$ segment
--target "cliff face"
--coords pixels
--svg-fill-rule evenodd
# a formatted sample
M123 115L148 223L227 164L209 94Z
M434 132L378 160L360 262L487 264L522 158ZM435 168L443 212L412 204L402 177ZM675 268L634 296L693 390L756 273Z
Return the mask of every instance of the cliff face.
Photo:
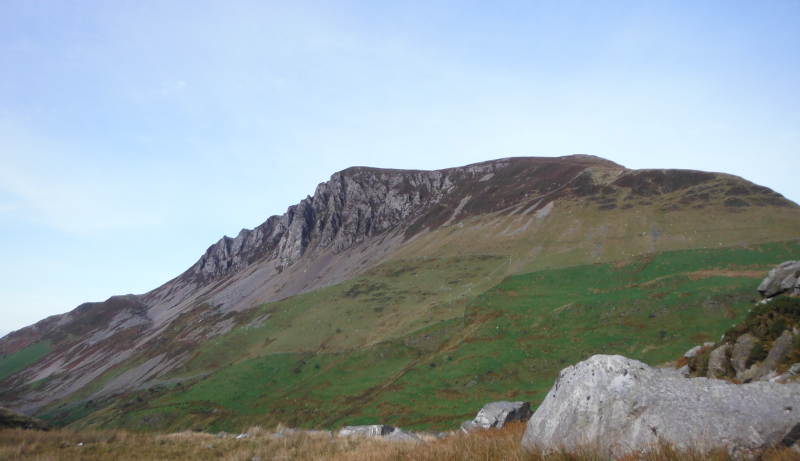
M265 257L275 261L275 267L282 270L297 262L312 244L318 250L330 248L334 254L344 251L372 236L387 230L405 221L420 210L441 201L444 195L452 190L453 184L445 172L409 172L381 170L366 168L352 168L333 175L328 182L320 184L313 195L290 207L284 215L271 217L266 222L252 230L243 229L235 239L224 237L209 249L190 270L190 274L205 281L216 279L239 271L255 261Z
M452 205L465 198L465 193L484 193L483 202L477 198L469 209L458 209L461 218L510 206L533 193L544 194L577 179L576 175L591 167L623 171L623 166L591 156L574 156L565 158L524 158L508 159L437 171L410 171L355 167L334 174L329 181L319 185L313 195L290 207L284 215L271 217L253 230L243 229L236 238L224 237L211 247L183 277L203 283L233 274L262 259L274 260L276 269L283 270L297 262L310 248L318 251L329 249L335 254L345 251L373 236L402 225L409 227L424 214L432 212L445 219L453 217L453 209L445 216L447 208L437 209L437 205ZM505 181L510 190L498 190L497 180ZM589 174L584 180L594 186L594 180ZM520 185L529 190L517 194Z

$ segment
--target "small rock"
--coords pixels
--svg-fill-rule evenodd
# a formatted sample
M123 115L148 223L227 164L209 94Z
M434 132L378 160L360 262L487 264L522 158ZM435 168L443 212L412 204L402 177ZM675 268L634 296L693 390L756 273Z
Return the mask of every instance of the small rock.
M394 428L396 429L384 437L384 439L390 441L401 442L422 443L422 439L414 434L404 431L399 428Z
M211 444L208 444L203 447L206 449L212 449L215 447Z
M762 363L757 372L752 379L769 380L768 374L773 371L781 359L793 350L794 342L793 335L787 330L785 330L780 337L776 339L767 357Z
M469 420L465 421L461 424L460 429L463 433L468 433L478 429L480 429L480 425L473 420Z
M395 427L384 425L363 425L361 426L346 426L339 431L339 437L350 436L356 436L375 437L387 435L394 431Z
M691 375L688 365L685 365L680 368L676 370L679 374L688 379Z
M240 439L250 438L251 436L251 434L247 433L242 433L237 436L236 437L237 440Z
M699 345L694 347L687 351L684 355L685 358L692 358L696 356L702 349L714 346L715 343L711 342L707 342L702 345Z
M228 433L224 431L221 431L215 435L218 438L227 438L233 436L233 434Z
M516 402L500 401L487 404L480 410L474 420L464 422L461 426L461 431L468 432L478 428L487 429L494 427L499 429L503 427L508 423L512 421L522 421L527 419L531 414L529 402L520 401Z
M738 378L741 379L746 370L747 362L749 358L756 341L755 336L750 333L746 333L738 337L732 351L731 358L731 365L736 373Z
M727 354L730 348L730 344L725 344L713 350L709 357L707 378L717 378L725 376L730 369L730 363Z

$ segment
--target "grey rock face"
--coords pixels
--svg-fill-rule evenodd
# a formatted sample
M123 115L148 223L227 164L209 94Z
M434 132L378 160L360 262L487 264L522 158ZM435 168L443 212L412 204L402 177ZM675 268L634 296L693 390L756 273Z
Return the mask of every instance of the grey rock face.
M274 259L277 268L284 269L300 259L314 239L317 249L330 248L335 254L345 250L418 214L427 206L438 203L453 189L452 174L464 174L462 169L422 172L406 172L359 168L352 168L332 175L329 181L318 186L313 197L309 197L290 207L284 215L271 217L266 222L252 230L243 229L235 239L226 236L210 247L189 272L204 279L215 278L238 271L263 257ZM492 170L495 166L488 164L468 174L479 175L485 169Z
M262 259L275 262L275 267L280 270L288 268L311 250L329 250L334 254L338 254L374 236L395 228L409 229L418 220L433 216L434 225L450 224L457 218L473 212L489 212L495 209L471 209L470 193L480 193L490 189L493 181L509 182L522 181L524 176L518 177L520 167L532 175L553 174L570 178L562 185L539 180L532 176L529 181L538 184L533 193L544 194L561 189L583 172L592 188L598 188L587 168L600 166L622 169L620 165L594 157L573 156L566 159L504 159L437 171L409 171L356 167L333 174L328 182L319 184L313 195L290 207L284 215L271 217L253 230L243 229L236 238L224 237L209 248L196 264L182 276L186 280L202 282L233 274ZM515 200L501 201L490 207L509 207ZM416 233L425 226L419 225ZM453 193L460 190L462 195Z
M707 378L717 378L726 375L730 369L730 364L728 358L728 353L731 347L728 343L713 350L709 357Z
M768 373L776 367L781 359L792 351L793 347L794 339L793 335L786 329L779 338L775 340L770 351L759 367L757 375L754 376L754 379L762 379L768 376Z
M388 435L396 429L392 426L380 425L363 425L361 426L346 426L340 430L338 435L339 437L352 436L377 437Z
M465 421L461 426L462 432L469 432L479 428L485 430L493 427L497 428L501 428L511 421L522 421L527 419L531 415L530 403L521 401L515 402L500 401L487 404L479 411L475 419L471 421Z
M620 356L596 355L585 361L564 369L541 405L529 422L522 442L525 447L540 447L546 450L574 450L580 447L595 447L615 456L644 451L664 442L683 449L690 448L702 451L724 446L735 456L749 456L781 443L800 419L800 384L780 384L761 382L737 385L725 381L702 378L686 379L675 371L652 368L641 362Z
M772 297L780 293L789 292L800 294L800 261L785 261L769 271L768 275L761 283L758 287L758 291L765 297Z
M750 333L746 333L738 337L732 351L731 358L731 365L737 374L737 378L741 379L746 370L746 365L756 341L755 336Z

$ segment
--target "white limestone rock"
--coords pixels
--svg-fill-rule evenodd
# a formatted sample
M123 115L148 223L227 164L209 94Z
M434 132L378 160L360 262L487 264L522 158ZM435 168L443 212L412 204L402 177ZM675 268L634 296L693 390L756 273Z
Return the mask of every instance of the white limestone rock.
M561 371L556 382L539 408L529 421L522 443L528 448L539 447L545 450L595 448L613 456L645 451L665 442L679 448L705 451L724 446L733 456L753 456L768 447L782 444L800 419L800 384L780 384L764 382L737 385L721 380L702 378L687 379L674 370L652 368L641 362L620 356L597 355Z

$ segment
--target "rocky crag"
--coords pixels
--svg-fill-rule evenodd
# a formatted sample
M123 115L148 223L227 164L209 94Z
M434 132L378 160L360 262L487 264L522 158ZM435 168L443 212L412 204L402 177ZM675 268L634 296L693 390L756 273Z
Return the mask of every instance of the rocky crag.
M730 328L718 343L710 342L697 346L686 352L678 362L681 372L687 376L701 376L711 378L731 380L738 383L756 381L787 382L800 380L800 299L796 290L797 279L800 272L800 262L787 261L772 269L758 287L758 291L767 298L755 306L741 323Z

